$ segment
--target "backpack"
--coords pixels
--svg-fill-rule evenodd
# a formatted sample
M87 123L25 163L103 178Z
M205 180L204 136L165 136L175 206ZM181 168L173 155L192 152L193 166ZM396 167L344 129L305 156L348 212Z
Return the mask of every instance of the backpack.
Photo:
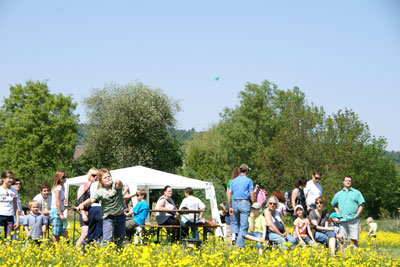
M78 206L85 201L90 198L90 188L92 184L93 183L85 183L84 186L84 192L77 201L76 200L75 206ZM84 208L85 211L89 211L90 207L90 205Z
M286 197L285 203L286 211L290 213L293 213L294 209L292 202L291 201L292 191L291 189L284 192L285 199Z

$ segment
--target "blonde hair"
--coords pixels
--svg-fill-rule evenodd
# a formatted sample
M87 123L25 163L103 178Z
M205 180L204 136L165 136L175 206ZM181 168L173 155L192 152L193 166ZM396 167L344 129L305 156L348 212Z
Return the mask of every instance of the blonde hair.
M371 223L375 221L374 220L372 217L368 217L366 221L368 225L369 224Z
M99 183L98 188L100 188L103 184L102 180L104 175L106 174L110 174L111 175L110 171L106 168L101 168L98 172L98 177Z
M31 202L30 200L28 207L29 205L29 209L31 209L32 206L37 205L39 206L39 202L36 200L32 200Z
M91 181L91 177L93 173L94 174L98 175L98 171L99 172L97 168L93 167L88 171L88 181Z

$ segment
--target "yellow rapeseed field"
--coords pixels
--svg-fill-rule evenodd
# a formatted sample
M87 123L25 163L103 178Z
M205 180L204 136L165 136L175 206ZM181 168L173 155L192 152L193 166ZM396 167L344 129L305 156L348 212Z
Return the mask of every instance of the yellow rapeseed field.
M103 267L108 266L222 266L325 266L400 266L400 258L394 258L389 255L377 253L375 247L380 246L400 247L400 234L384 232L378 232L377 241L359 249L357 253L350 249L334 257L330 257L327 249L323 247L304 249L300 247L282 252L277 249L266 250L263 256L259 256L257 251L251 242L247 242L248 246L244 249L239 249L212 237L198 249L186 249L181 245L158 245L154 244L144 245L128 244L119 250L112 244L106 247L97 246L89 246L86 253L82 252L64 241L55 245L49 242L41 245L28 244L24 241L8 243L0 242L0 266L7 266L77 266L81 267L88 266L92 267L99 266ZM361 233L361 244L366 242L366 233Z

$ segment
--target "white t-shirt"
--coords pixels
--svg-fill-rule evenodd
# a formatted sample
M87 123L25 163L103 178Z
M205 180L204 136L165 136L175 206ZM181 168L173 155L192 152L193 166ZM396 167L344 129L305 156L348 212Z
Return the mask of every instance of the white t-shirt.
M201 210L205 208L206 207L202 201L198 198L191 195L185 198L184 198L180 206L180 210L181 209L185 207L189 210ZM194 220L194 214L183 214L189 221L193 222Z
M18 194L16 190L14 189L4 189L1 185L0 188L0 215L7 216L14 216L14 211L13 200L14 198L18 198Z
M56 191L60 191L60 207L61 211L64 211L64 201L65 197L64 192L64 186L59 185L54 189L56 190L52 190L51 195L52 195L51 200L51 209L57 209L56 203L55 199L56 201L55 193Z
M309 180L306 185L304 192L306 199L306 203L309 205L315 204L315 199L318 197L322 196L322 188L320 184L319 183L315 183L311 180Z
M39 206L40 210L45 211L50 211L52 200L52 198L50 194L47 198L48 199L43 199L43 196L39 193L32 199L39 202Z

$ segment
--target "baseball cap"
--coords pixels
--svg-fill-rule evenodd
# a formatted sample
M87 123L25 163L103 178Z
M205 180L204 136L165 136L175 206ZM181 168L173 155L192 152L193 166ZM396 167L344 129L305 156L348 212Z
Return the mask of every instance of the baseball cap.
M342 218L344 217L340 215L335 212L334 212L330 214L329 219L334 218L332 217L336 217L340 219L341 218Z
M243 169L243 171L247 169L248 169L250 172L251 168L249 168L247 164L241 164L239 168L242 172Z
M254 209L261 209L262 205L260 204L262 203L256 202L252 204L254 205L250 206Z
M304 212L304 209L302 205L296 205L294 209L294 211L297 211L298 208L302 209Z

